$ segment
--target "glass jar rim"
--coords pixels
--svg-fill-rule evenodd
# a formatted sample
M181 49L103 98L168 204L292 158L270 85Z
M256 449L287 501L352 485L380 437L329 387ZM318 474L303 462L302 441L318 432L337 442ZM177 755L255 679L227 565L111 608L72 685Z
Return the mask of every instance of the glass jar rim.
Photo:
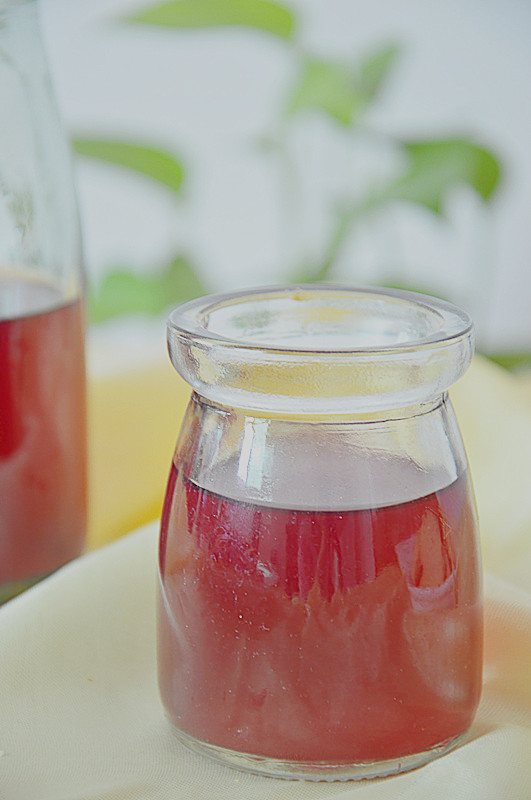
M394 408L413 403L432 400L456 381L468 366L473 352L473 324L469 314L449 302L430 296L402 290L331 284L297 284L250 289L201 297L179 306L168 317L168 345L171 359L178 372L199 392L215 402L257 408L319 413L363 409Z
M179 333L226 345L259 350L325 353L373 353L398 349L416 349L468 335L473 329L473 321L467 312L444 300L427 295L405 290L344 285L343 284L298 284L283 286L275 286L208 295L191 300L175 308L169 315L168 328ZM320 347L315 345L308 347L301 344L291 346L287 340L274 342L270 339L251 341L252 331L247 331L246 335L231 336L214 328L218 312L245 306L254 301L263 302L285 300L296 303L322 299L341 300L380 300L387 303L398 302L406 313L414 309L421 312L426 321L431 320L433 324L429 333L405 340L371 345L352 345ZM227 329L226 315L221 321Z

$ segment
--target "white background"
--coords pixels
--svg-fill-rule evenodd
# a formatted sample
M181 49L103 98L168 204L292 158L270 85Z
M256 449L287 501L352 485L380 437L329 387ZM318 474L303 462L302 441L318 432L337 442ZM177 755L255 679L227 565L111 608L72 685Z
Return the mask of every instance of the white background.
M181 201L142 177L79 158L77 172L88 271L95 280L110 268L125 265L142 272L156 268L177 251L191 256L212 291L284 281L300 258L319 258L329 228L331 203L342 193L360 194L366 184L396 168L392 157L369 139L353 147L350 137L315 114L293 129L289 145L299 183L292 203L276 162L256 145L261 136L275 133L275 123L297 62L286 43L266 34L246 29L183 31L122 24L120 16L149 4L122 0L40 0L43 31L61 114L71 136L109 136L165 148L183 160L188 171ZM494 150L503 164L503 181L494 201L487 209L469 189L458 189L449 194L445 223L422 209L396 206L376 215L358 230L343 253L336 277L360 284L389 278L439 291L466 306L475 315L482 347L490 350L531 348L531 111L528 92L531 74L531 3L522 0L299 0L290 4L298 16L297 42L305 52L330 58L359 58L376 46L392 40L403 45L401 59L367 121L371 129L411 138L465 135Z

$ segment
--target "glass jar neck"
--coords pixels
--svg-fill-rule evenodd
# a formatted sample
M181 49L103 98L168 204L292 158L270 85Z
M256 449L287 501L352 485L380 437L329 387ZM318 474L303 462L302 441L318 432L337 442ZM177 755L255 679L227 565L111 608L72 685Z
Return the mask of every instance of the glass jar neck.
M378 506L406 501L437 491L450 484L466 471L466 460L451 403L445 402L403 411L403 416L396 410L389 415L319 416L292 416L268 415L250 410L217 406L206 402L196 395L188 408L176 453L176 459L186 475L197 485L240 501L251 499L285 507L293 500L296 508L307 508L317 501L317 506L344 508L347 500L360 508L371 495L371 480L375 478L380 488L373 498Z
M448 392L444 392L432 400L394 408L386 408L370 411L365 411L313 413L267 410L220 403L203 396L198 391L192 391L192 397L200 406L214 410L221 413L238 415L255 419L267 419L290 422L329 424L375 424L423 416L439 409L443 404L448 402Z

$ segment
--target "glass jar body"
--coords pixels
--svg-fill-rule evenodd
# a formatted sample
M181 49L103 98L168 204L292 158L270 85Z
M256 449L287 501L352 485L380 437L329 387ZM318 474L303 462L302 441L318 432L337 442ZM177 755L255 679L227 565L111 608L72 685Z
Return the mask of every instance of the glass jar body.
M0 92L5 117L0 132L0 396L0 601L5 600L82 552L86 528L86 461L83 275L78 218L67 142L58 117L40 33L36 3L31 0L0 0Z
M482 614L479 552L475 511L462 443L449 400L444 396L430 403L382 414L322 417L265 414L212 403L193 394L175 452L162 518L160 550L159 679L164 706L180 738L191 747L234 766L270 775L324 780L386 775L421 765L455 745L470 726L480 698L482 655Z

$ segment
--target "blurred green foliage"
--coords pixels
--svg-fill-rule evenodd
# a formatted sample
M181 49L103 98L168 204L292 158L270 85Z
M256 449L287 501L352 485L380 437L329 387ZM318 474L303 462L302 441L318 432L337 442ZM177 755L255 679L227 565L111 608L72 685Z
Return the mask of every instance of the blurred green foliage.
M397 200L413 202L422 205L438 214L442 214L444 195L455 185L468 184L485 200L490 199L498 184L500 176L500 166L494 155L487 150L467 140L459 138L436 141L414 142L402 142L398 144L408 156L408 166L403 175L389 185L380 195L380 202L387 200Z
M305 53L297 40L297 17L289 6L267 0L172 0L139 10L122 21L130 24L170 28L174 30L233 27L256 31L277 37L289 48L296 65L294 83L286 87L284 104L274 127L287 137L291 126L306 113L324 114L339 129L367 135L371 131L364 126L366 114L379 98L399 59L400 48L394 44L384 44L357 61L329 59ZM345 242L361 219L390 203L408 203L420 206L439 216L443 214L446 195L455 186L468 184L486 203L492 198L500 179L501 169L495 154L467 138L459 137L421 141L406 141L378 133L402 157L403 171L385 184L369 190L360 198L342 200L333 211L334 217L324 256L317 264L294 265L286 280L323 280L331 278ZM91 319L96 322L132 312L156 315L171 306L207 291L190 260L179 252L170 263L144 275L134 274L125 267L109 273L99 287L90 289ZM174 155L141 143L79 137L73 143L78 154L140 173L178 196L184 179L193 180L190 170ZM286 143L280 138L270 144L281 152Z
M489 358L503 368L513 371L526 371L531 370L531 352L515 352L511 353L507 353L490 355Z
M497 187L500 177L500 166L493 154L480 146L461 138L436 141L410 142L396 141L394 146L403 153L406 166L401 175L373 193L369 192L360 200L344 205L336 211L336 218L322 262L306 270L300 277L305 280L323 280L328 277L339 256L342 246L356 224L368 214L392 201L412 203L423 207L439 215L443 214L445 196L453 186L469 184L484 200L489 200Z
M286 7L270 0L175 0L155 5L126 18L132 22L178 28L192 28L226 26L244 26L264 31L286 39L292 38L295 26L294 14Z
M379 91L399 53L399 47L392 45L377 50L359 65L328 61L311 57L303 57L298 82L294 87L287 108L288 114L292 115L306 108L312 108L327 114L342 125L353 125L368 107Z
M133 170L154 180L176 193L180 192L184 174L184 169L181 163L168 153L149 147L131 143L112 140L99 139L88 139L76 138L73 143L75 151L79 154Z
M177 256L165 267L147 275L137 275L127 269L116 269L109 273L98 288L89 290L89 303L91 311L91 321L95 323L102 322L117 316L134 313L155 316L159 315L167 309L169 304L205 294L207 290L198 277L197 272L185 257Z

